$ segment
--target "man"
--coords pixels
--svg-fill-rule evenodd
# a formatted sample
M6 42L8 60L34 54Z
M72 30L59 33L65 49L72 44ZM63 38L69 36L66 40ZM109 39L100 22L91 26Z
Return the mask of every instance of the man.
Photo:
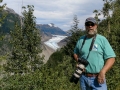
M80 84L81 90L107 90L107 87L105 77L106 72L111 68L115 61L115 58L116 56L113 50L108 41L104 36L97 34L97 23L95 19L91 17L90 17L88 18L87 18L85 22L85 26L87 34L81 37L80 38L78 41L74 50L74 57L77 62L78 60L78 58L83 58L83 59L88 61L90 63L85 67L85 71L84 69L83 72L80 78ZM92 46L91 50L90 51L91 44ZM84 45L83 43L84 41Z

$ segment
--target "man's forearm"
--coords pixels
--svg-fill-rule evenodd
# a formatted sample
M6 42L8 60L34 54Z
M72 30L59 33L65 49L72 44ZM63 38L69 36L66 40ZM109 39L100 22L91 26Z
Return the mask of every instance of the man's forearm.
M102 72L105 74L113 65L115 61L115 58L109 58L106 62L104 66L101 71Z

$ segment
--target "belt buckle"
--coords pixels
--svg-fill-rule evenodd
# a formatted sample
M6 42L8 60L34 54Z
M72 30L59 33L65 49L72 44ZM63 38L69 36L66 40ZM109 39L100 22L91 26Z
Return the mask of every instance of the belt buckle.
M94 77L96 77L98 75L96 74L90 74Z

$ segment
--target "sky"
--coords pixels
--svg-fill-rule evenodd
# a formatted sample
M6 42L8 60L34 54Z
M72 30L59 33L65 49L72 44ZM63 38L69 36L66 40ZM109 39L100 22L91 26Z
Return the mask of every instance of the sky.
M0 5L4 4L5 2L7 5L7 7L13 9L14 11L20 15L23 10L22 11L22 6L33 5L34 5L34 15L36 18L36 23L39 24L48 24L52 23L56 26L60 28L65 31L70 30L72 25L73 25L73 19L75 15L76 15L79 21L79 25L78 27L82 29L84 28L84 23L86 18L90 17L94 17L96 15L92 12L95 10L102 10L103 4L104 4L103 0L3 0L3 1ZM101 16L100 18L102 18Z

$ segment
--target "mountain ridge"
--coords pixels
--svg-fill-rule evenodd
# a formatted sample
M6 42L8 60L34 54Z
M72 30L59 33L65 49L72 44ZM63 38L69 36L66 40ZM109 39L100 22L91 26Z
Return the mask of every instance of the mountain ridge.
M55 24L51 23L49 24L36 24L36 27L40 30L45 33L48 33L54 35L67 35L67 33L60 28L53 25Z
M21 16L14 11L13 9L6 7L1 13L0 11L0 16L2 16L5 12L7 14L6 18L2 21L4 22L0 28L1 28L2 32L6 33L10 33L10 31L14 29L15 24L17 21L19 25L21 22L21 20L19 20L23 17ZM66 35L68 34L59 27L55 26L56 25L52 23L44 24L37 24L36 22L36 28L40 30L42 32L53 35Z

